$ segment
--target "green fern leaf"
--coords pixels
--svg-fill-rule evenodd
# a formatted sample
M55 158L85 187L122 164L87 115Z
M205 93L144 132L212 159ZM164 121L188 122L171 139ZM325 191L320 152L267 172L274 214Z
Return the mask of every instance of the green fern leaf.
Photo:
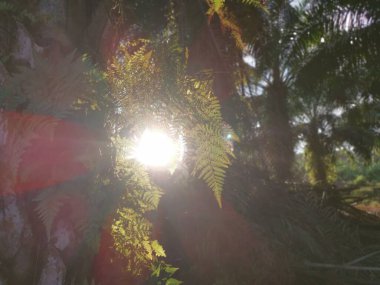
M153 250L154 250L156 256L161 257L166 257L166 254L164 249L160 243L156 240L152 241L151 245Z
M226 168L230 165L230 160L229 156L232 156L232 152L222 135L221 128L210 125L198 125L195 131L194 136L196 146L195 157L195 164L193 174L204 180L214 193L216 199L220 208L222 205L222 200L221 198L223 187Z

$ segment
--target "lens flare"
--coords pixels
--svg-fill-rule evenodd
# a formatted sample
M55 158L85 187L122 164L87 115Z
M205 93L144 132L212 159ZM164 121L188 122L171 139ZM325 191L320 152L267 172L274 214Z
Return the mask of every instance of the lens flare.
M183 142L180 140L176 141L162 131L160 130L156 130L146 129L143 133L139 140L138 140L133 152L133 157L138 161L146 166L162 168L169 167L178 162L182 160L183 152Z

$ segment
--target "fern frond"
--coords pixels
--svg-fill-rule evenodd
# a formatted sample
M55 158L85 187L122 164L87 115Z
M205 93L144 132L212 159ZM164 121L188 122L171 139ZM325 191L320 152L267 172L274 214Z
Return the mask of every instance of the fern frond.
M264 8L263 7L262 1L256 0L240 0L243 4L255 6L260 8Z
M211 80L184 79L189 81L189 85L187 89L185 99L187 100L183 103L187 105L181 107L186 111L192 116L189 118L194 118L194 123L199 123L203 122L205 123L212 122L216 125L218 124L222 124L222 118L219 100L211 91L212 89L211 84Z
M113 61L108 72L108 77L114 89L113 93L125 111L125 121L134 129L146 128L147 122L152 122L154 126L161 125L170 130L176 129L184 138L190 148L189 153L194 153L194 157L189 159L195 161L195 169L192 173L205 180L213 191L220 206L225 170L230 164L229 157L233 157L231 143L225 140L225 125L223 121L219 100L213 93L211 76L206 72L192 76L187 75L184 65L186 56L181 54L182 50L174 44L168 43L168 50L162 50L151 52L152 46L148 42L143 40L129 43L121 47L120 56ZM134 202L133 197L139 197L140 204L145 198L141 194L155 193L149 191L145 192L135 185L134 187L127 187L132 194L128 199ZM137 179L124 165L123 172L131 176L132 180ZM149 190L149 184L143 183L144 187ZM237 138L229 127L230 134Z
M229 156L232 156L232 152L222 135L221 129L211 125L198 125L194 131L194 140L196 145L195 158L195 164L193 174L204 180L210 188L211 188L220 207L222 206L222 201L221 196L223 188L225 173L226 169L231 164Z
M218 17L220 21L221 28L229 31L229 32L235 41L237 47L242 50L244 49L245 45L242 39L242 33L240 28L236 23L235 19L234 18L229 12L227 8L226 8L224 4L224 0L210 0L206 2L209 4L209 9L207 13L210 19L216 14Z
M194 169L193 174L204 180L214 193L219 206L223 205L221 197L226 169L230 164L230 159L233 155L231 145L224 139L226 130L222 117L220 104L213 92L211 77L205 73L191 76L187 73L186 62L187 58L186 51L179 44L176 24L171 20L167 34L163 35L166 41L161 41L155 45L152 41L142 40L126 42L121 45L116 57L112 61L107 71L107 75L117 106L120 110L121 124L115 128L128 129L130 139L135 134L148 127L163 126L175 136L181 135L189 148L188 152L192 156L188 159L194 162ZM156 186L152 184L145 169L136 162L125 158L126 146L132 147L127 140L115 137L114 142L117 149L121 152L116 161L115 176L125 187L122 203L113 222L112 231L116 250L126 258L128 271L138 275L142 269L166 254L157 241L151 241L151 233L152 225L145 217L145 213L156 209L162 193ZM218 1L217 8L221 11L225 1ZM238 28L231 23L229 29L235 29L238 36ZM169 13L169 18L176 16Z
M141 274L142 270L148 267L151 262L159 257L165 257L166 255L162 247L157 240L150 240L152 224L147 219L137 212L130 208L122 208L118 210L117 217L112 226L112 235L114 239L116 249L127 258L127 269L134 274L137 275Z
M125 153L121 153L118 157L116 167L116 177L122 181L125 188L123 196L123 205L118 210L111 229L111 233L113 237L116 250L126 257L128 271L135 275L139 275L144 268L148 268L152 261L160 257L165 257L165 253L161 245L156 241L151 239L152 223L144 216L148 212L157 209L160 198L163 195L159 188L152 184L148 174L144 168L136 162L124 158ZM115 144L122 145L129 143L124 139L115 140Z
M216 97L212 92L211 83L213 82L206 77L206 80L194 79L190 80L191 84L187 89L186 96L186 104L191 112L191 118L193 118L193 124L191 130L188 135L190 139L194 142L194 159L195 163L194 167L193 174L204 180L213 192L220 207L221 205L221 195L223 188L225 174L225 170L230 166L230 159L233 155L231 144L232 142L227 140L229 134L231 134L231 139L237 139L237 137L229 126L223 122L219 100Z
M225 0L213 0L211 1L207 1L209 2L209 6L217 12L219 12L222 8L223 10L223 8L225 4Z

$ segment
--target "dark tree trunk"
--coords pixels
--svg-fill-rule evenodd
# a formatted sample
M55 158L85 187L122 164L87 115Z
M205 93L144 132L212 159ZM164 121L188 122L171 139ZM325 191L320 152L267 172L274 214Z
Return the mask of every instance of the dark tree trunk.
M309 130L307 142L307 148L306 152L307 156L307 164L309 169L307 169L311 183L317 186L324 186L328 185L327 172L326 158L324 149L318 133L318 127L317 123L314 118L309 125Z
M17 192L14 179L18 174L17 152L22 153L24 147L22 134L8 128L8 120L0 113L0 256L0 285L58 285L67 283L67 260L64 255L69 251L73 251L73 247L78 245L79 238L70 220L62 218L54 220L49 241L39 230L41 221L36 217L32 195L26 196ZM86 0L79 1L63 0L40 0L34 8L36 15L47 16L46 21L41 25L28 29L25 24L0 17L0 57L10 56L10 62L6 64L0 63L0 87L6 83L16 65L34 67L34 53L40 52L53 57L55 53L59 54L71 52L74 46L79 47L84 50L90 46L90 53L96 57L105 36L104 30L109 20L104 5ZM11 132L16 133L13 144L8 141ZM13 146L13 153L8 150ZM74 2L80 6L75 7ZM15 149L20 145L21 149Z
M265 144L267 162L271 170L273 178L280 182L288 181L292 175L292 167L294 156L294 145L287 104L288 91L287 87L281 80L278 67L276 66L273 70L273 80L271 84L267 89L266 110L266 115L264 129L266 145Z

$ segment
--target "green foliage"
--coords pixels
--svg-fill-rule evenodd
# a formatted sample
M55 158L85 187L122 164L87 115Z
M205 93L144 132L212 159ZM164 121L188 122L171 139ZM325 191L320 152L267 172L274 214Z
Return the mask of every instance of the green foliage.
M2 15L8 17L12 17L14 20L24 22L22 21L27 21L32 23L36 21L36 17L26 9L19 7L22 5L18 5L12 1L2 0L4 1L0 1L0 15Z
M305 112L309 120L317 121L320 134L312 140L318 140L322 146L324 154L316 152L313 157L326 162L326 172L333 163L332 158L337 149L345 148L352 152L358 160L363 159L369 162L374 149L376 149L379 139L379 134L375 131L378 127L378 121L375 114L378 113L378 88L374 88L373 80L378 72L372 69L379 60L378 53L378 45L374 35L379 33L379 11L371 1L315 1L304 13L297 32L298 37L294 57L299 57L302 62L297 64L299 68L295 85L302 93L296 95L310 101L314 101L313 106L306 107ZM338 180L354 180L357 175L361 175L362 171L357 171L349 165L338 165ZM341 113L338 117L333 113L334 108L340 109ZM359 19L366 17L366 24ZM331 160L327 164L326 159Z
M225 1L223 0L209 0L207 2L209 6L207 13L210 19L215 15L217 15L220 22L221 27L229 32L235 41L236 46L241 50L243 50L245 46L245 45L242 38L242 33L240 27L237 25L235 20L233 16L228 10L225 6Z
M193 173L204 179L214 192L218 202L221 206L221 195L225 169L230 163L229 156L233 154L223 136L224 127L221 115L219 102L211 92L211 81L207 79L193 78L186 75L184 71L184 66L179 57L180 50L174 46L165 47L170 51L164 49L154 50L151 42L143 40L121 45L118 55L111 64L107 74L114 95L120 108L124 111L120 121L127 126L132 136L148 126L155 126L168 130L174 135L182 135L186 143L187 150L190 155L189 161L193 161L194 167ZM115 240L116 249L126 257L128 264L128 270L135 274L140 274L148 265L158 261L160 257L164 257L165 253L157 241L151 240L151 225L144 215L148 212L156 209L161 193L150 181L149 177L142 166L125 158L125 153L131 148L131 144L120 138L118 144L119 154L116 166L116 175L125 185L126 189L123 199L123 203L120 207L112 227L112 234ZM165 277L159 273L170 269L166 267L154 271L163 284L181 284L171 276L174 272Z
M223 182L225 175L225 169L230 165L230 161L228 155L232 156L233 155L232 151L225 141L219 139L222 135L218 129L211 126L204 126L200 125L194 132L194 136L196 147L195 157L196 159L193 174L198 174L199 177L204 180L213 191L218 203L221 208L222 202L221 197L223 188Z
M240 2L246 5L253 6L260 9L261 10L267 13L269 12L269 11L266 6L266 1L260 0L238 0L238 2Z
M337 181L345 183L346 182L353 181L359 174L360 176L360 166L358 165L361 165L359 158L358 160L356 159L344 152L337 154L336 166L337 174Z
M309 99L310 104L303 112L303 120L306 121L296 127L306 143L306 169L309 173L310 181L314 184L319 180L325 181L324 184L334 182L333 175L328 175L335 172L336 164L335 157L343 156L348 165L339 166L338 172L341 177L337 180L353 180L358 173L354 175L355 169L349 169L352 162L347 155L343 155L343 149L356 159L358 164L362 164L364 170L366 168L365 164L370 162L379 141L379 135L376 131L378 124L373 115L376 110L377 103L368 104L367 99L352 99L352 107L341 108L340 115L334 112L338 109L324 96L328 96L324 87L321 89L319 97L315 97L316 100Z
M127 129L130 137L136 135L146 128L156 127L167 131L174 137L181 136L186 143L186 159L193 167L193 174L205 180L214 193L220 206L225 169L229 166L232 151L224 136L225 132L234 133L223 123L219 102L212 92L212 81L207 72L191 76L186 73L187 53L176 44L176 33L172 34L176 29L174 19L170 18L170 31L165 36L169 39L156 41L140 40L123 43L109 67L107 75L117 106L122 112L115 128ZM176 270L161 262L166 253L158 242L151 239L151 224L146 217L146 213L156 209L161 195L160 190L152 184L146 171L141 165L126 158L126 153L131 151L133 139L128 142L121 137L115 140L119 152L115 170L116 176L125 186L125 192L113 224L112 229L116 249L125 256L128 264L128 270L137 275L148 268L150 264L159 264L153 271L153 278L160 284L181 284L172 276Z
M125 256L130 271L137 275L149 267L152 271L152 284L181 284L173 277L177 269L162 261L165 251L158 241L152 239L152 225L148 218L150 212L156 210L162 193L151 181L145 169L125 157L125 145L129 144L117 135L132 137L146 126L154 126L169 130L173 137L183 136L187 144L187 161L192 167L192 173L205 181L212 190L220 206L225 175L233 157L232 146L226 139L227 133L235 137L230 127L223 123L219 102L212 92L212 79L207 72L189 75L186 70L188 57L185 50L179 47L174 2L170 1L170 15L157 17L168 18L169 24L156 41L141 40L123 43L109 69L107 77L117 109L105 111L111 104L93 95L105 96L104 86L96 86L104 77L72 54L53 64L37 57L35 69L22 69L1 92L1 107L7 110L21 110L29 113L49 115L59 118L78 119L99 129L107 125L115 140L111 143L105 139L109 153L101 151L107 169L103 173L89 177L95 181L80 188L71 183L42 191L35 196L36 210L49 238L55 221L74 193L79 191L90 202L89 219L78 219L73 222L76 231L96 240L108 214L115 213L111 229L116 249ZM244 213L250 223L265 237L257 244L267 252L255 259L256 263L242 264L243 275L252 272L280 276L278 284L283 284L285 277L296 268L303 275L314 274L303 267L303 261L309 258L313 261L342 261L349 251L359 247L345 224L341 222L336 211L320 207L319 202L311 196L292 199L284 195L282 189L274 189L273 194L262 184L261 192L270 195L262 198L253 195L251 179L250 183L236 188L248 207ZM263 31L249 47L259 55L256 86L271 78L273 66L282 68L282 81L289 87L293 82L292 68L302 68L310 74L325 74L328 79L325 91L342 85L339 78L324 70L349 70L346 54L339 55L339 51L347 51L349 36L359 36L364 43L354 49L367 60L379 52L361 53L371 43L368 39L376 39L374 26L362 31L348 33L327 45L319 45L303 66L295 66L289 50L302 43L293 43L289 36L294 26L294 11L280 1L271 1L272 7L281 11L266 15L267 24ZM312 183L320 181L321 172L332 169L334 147L347 141L366 159L378 142L373 136L377 127L377 110L354 100L349 104L358 104L353 109L346 108L341 120L321 120L320 125L332 127L313 139L323 144L321 149L306 149ZM258 29L255 14L249 15L254 21L242 28L237 23L237 19L225 5L234 1L209 0L209 17L218 17L222 27L231 34L241 51L245 47L243 36L248 31ZM42 120L30 124L25 120L17 123L15 129L27 129L28 133L24 141L18 140L16 132L8 138L15 148L15 153L4 153L4 160L13 162L8 165L12 176L17 174L18 164L36 129L48 127L49 122ZM33 17L8 1L0 1L0 15L6 14L16 20L33 22ZM149 18L152 13L156 16L158 10L146 8L159 6L156 1L135 1L133 11L146 12L140 22L149 22L152 27L158 22ZM355 96L362 90L374 101L376 72L369 73L367 66L361 67L366 76L359 77L362 83L369 79L368 88L352 89ZM362 168L366 176L357 176L356 180L380 178L378 164ZM233 284L240 264L233 264L234 269L222 276L217 284ZM244 135L249 138L262 131L251 117L246 123L252 127ZM211 238L198 247L208 253L217 238ZM246 140L249 149L260 149L260 141ZM282 102L276 97L267 105L278 114L276 106ZM241 0L237 2L253 6L261 6L257 0ZM322 34L318 31L312 35L314 43L318 43ZM363 118L369 113L374 114L373 124ZM310 284L311 277L296 281L301 284ZM272 264L266 268L260 272L260 262ZM256 275L254 281L271 284L267 282ZM244 169L246 177L254 173L251 169ZM251 82L245 77L242 90ZM356 7L355 1L337 1L351 3L349 7ZM131 1L114 1L119 6ZM273 265L275 254L280 263ZM367 11L372 20L375 11ZM316 46L305 44L306 50ZM318 104L319 108L325 108L327 104ZM241 152L239 157L244 157L247 152ZM228 247L237 241L233 240L228 243ZM327 68L317 68L327 63ZM97 244L95 240L84 243ZM333 33L326 39L333 39ZM281 269L287 272L281 276ZM266 248L266 240L271 247ZM252 198L257 202L249 203ZM350 80L356 75L350 74ZM341 212L347 213L346 207Z
M151 240L151 234L152 224L145 216L146 212L156 210L162 193L158 188L151 183L149 176L145 170L137 163L131 160L127 160L123 157L124 153L119 153L115 169L117 178L125 188L121 201L113 222L111 232L115 242L115 249L124 255L127 261L127 269L134 274L138 275L148 268L150 264L159 258L166 256L164 250L157 240ZM124 148L118 149L122 151Z
M150 241L151 229L151 223L145 218L131 208L124 208L118 210L116 219L112 226L112 232L115 242L115 248L126 257L127 263L127 270L139 276L149 263L153 261L154 258L165 257L165 253L161 245L156 241Z
M216 12L221 12L221 11L226 9L225 4L225 0L209 0L208 3L211 9L215 11ZM264 9L263 1L257 0L238 0L235 2L240 2L247 5L250 5L258 7L262 9Z
M365 184L367 180L366 179L363 175L360 175L356 177L353 181L354 185L361 185Z
M180 48L170 42L167 46L155 49L153 44L145 40L143 40L121 45L118 55L113 61L108 72L108 77L111 82L112 91L124 112L122 120L131 127L132 133L151 125L157 126L166 130L171 130L174 134L183 136L186 143L189 160L193 162L194 168L193 174L204 179L214 192L219 204L221 203L221 194L225 170L230 163L232 152L223 136L224 128L218 99L213 95L211 85L212 81L206 73L196 77L187 75L185 71L185 56Z
M331 154L318 153L317 151L314 151L307 147L304 152L305 158L305 169L308 175L309 181L312 185L323 186L325 187L328 184L335 182L336 176L335 169L334 160Z
M340 154L337 160L337 178L338 182L345 184L349 184L353 183L355 185L365 183L373 183L380 182L380 164L377 160L369 163L364 161L361 157L354 156L351 158L344 154Z
M368 167L365 172L366 176L367 177L369 181L378 182L380 182L380 163L375 163L377 164L373 164Z
M177 272L178 268L174 267L171 265L163 261L158 261L160 262L156 262L152 265L151 272L152 270L151 278L148 283L148 284L157 285L179 285L184 283L172 277Z

